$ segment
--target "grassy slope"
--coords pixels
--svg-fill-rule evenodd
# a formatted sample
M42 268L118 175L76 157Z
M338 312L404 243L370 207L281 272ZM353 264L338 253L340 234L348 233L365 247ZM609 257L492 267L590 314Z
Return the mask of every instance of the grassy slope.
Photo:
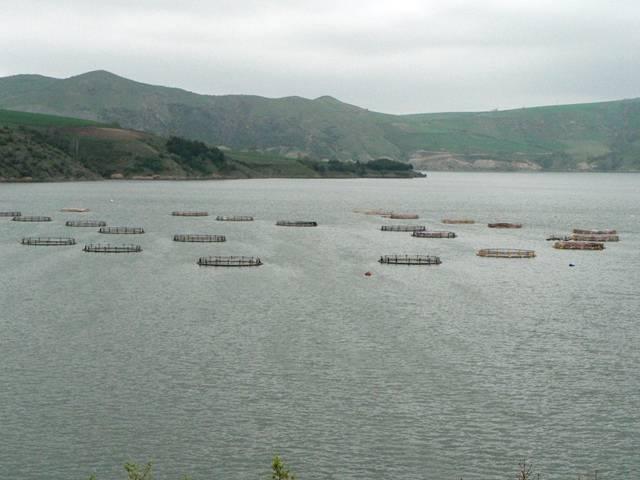
M418 150L446 152L462 156L480 156L502 160L530 160L550 169L572 169L580 162L596 163L599 169L640 169L639 154L640 101L636 100L525 109L495 112L409 115L401 116L380 114L340 102L330 97L311 100L295 97L276 99L239 95L213 96L199 95L178 89L141 84L101 70L61 80L32 75L0 78L0 106L28 111L52 113L111 123L164 135L179 135L229 147L235 150L258 149L279 155L299 153L313 157L364 160L384 156L405 160Z
M205 170L197 169L192 162L168 151L166 138L138 131L123 129L91 121L57 116L0 110L0 179L15 180L30 178L36 180L99 179L118 173L127 177L156 175L166 178L197 178L208 177L225 178L355 176L354 172L317 171L312 162L291 158L286 158L275 153L268 154L252 151L236 151L228 153L224 163L205 162ZM367 171L361 174L367 176L380 176L381 172ZM386 176L393 176L393 172L382 172Z

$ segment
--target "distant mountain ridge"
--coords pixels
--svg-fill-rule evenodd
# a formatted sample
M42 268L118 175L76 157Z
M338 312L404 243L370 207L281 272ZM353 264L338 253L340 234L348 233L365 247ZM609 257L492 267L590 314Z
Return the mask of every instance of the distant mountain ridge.
M299 97L269 98L246 95L202 95L175 88L150 85L133 81L105 71L95 71L64 79L58 79L37 75L22 75L0 78L0 108L88 119L166 136L177 135L239 150L254 150L300 158L352 160L366 161L382 157L408 161L421 168L442 170L640 170L640 99L488 112L397 115L379 113L344 103L330 96L323 96L312 100Z

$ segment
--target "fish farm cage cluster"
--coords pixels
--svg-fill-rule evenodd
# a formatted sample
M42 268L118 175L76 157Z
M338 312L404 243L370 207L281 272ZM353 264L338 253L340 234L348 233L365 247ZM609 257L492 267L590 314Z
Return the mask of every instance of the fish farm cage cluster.
M20 243L23 245L36 246L67 246L76 244L76 240L74 238L62 237L26 237L22 238Z
M438 265L442 263L440 258L436 256L426 255L408 255L384 255L379 258L379 263L383 264L406 265Z
M381 225L381 231L402 232L409 232L426 231L426 226L418 225Z
M239 222L247 222L254 221L254 217L250 216L217 216L216 219L218 221Z
M108 224L104 221L86 220L81 220L77 221L67 221L65 222L65 226L70 227L102 227L107 225Z
M536 252L532 250L516 249L481 249L477 251L476 255L482 257L505 258L532 258L536 256Z
M173 211L172 216L194 217L199 217L208 216L209 214L208 212L204 211Z
M554 240L553 248L565 250L604 250L604 242L617 242L621 240L614 229L573 229L573 233L566 235L552 235L546 240ZM414 238L457 238L456 231L430 230L424 225L393 224L380 226L380 231L409 232ZM204 256L198 258L197 264L203 266L235 267L258 266L263 264L259 257L239 256ZM141 227L121 226L109 227L105 221L86 219L84 220L69 220L64 223L68 227L97 227L100 234L142 234L146 231ZM378 263L397 265L438 265L442 263L440 257L432 255L406 254L382 255ZM502 248L488 248L477 250L476 255L482 257L507 258L535 258L537 253L533 250ZM108 253L137 253L143 251L142 246L130 244L117 245L96 243L84 245L83 252ZM40 246L69 246L76 245L76 239L69 237L23 237L20 241L21 245ZM176 234L172 237L175 242L218 243L226 241L226 235L200 234ZM396 213L386 210L355 210L353 212L404 220L417 219L420 215L412 213ZM19 211L1 211L0 217L6 217L18 222L51 222L52 218L48 216L25 216ZM319 222L303 220L278 220L275 225L286 227L317 227ZM216 221L241 222L252 222L254 216L216 216ZM199 211L173 211L172 216L186 216L195 217L208 216L209 212ZM491 228L522 228L522 224L498 222L487 224ZM457 219L445 219L440 220L445 224L474 224L475 220L463 218ZM89 210L80 208L66 208L61 211L82 213Z
M46 216L25 216L19 215L21 216L15 216L11 219L14 221L23 222L51 222L53 218Z
M84 252L97 253L137 253L142 252L142 247L139 245L122 245L100 244L86 244L83 249Z
M197 262L198 265L203 266L233 267L243 267L258 266L262 265L262 261L257 257L235 256L210 256L206 257L200 257Z
M226 237L223 235L192 234L191 234L176 234L173 238L174 241L179 242L188 242L203 243L222 242L226 242Z
M289 227L317 227L318 223L314 221L287 221L281 220L276 222L276 226Z
M145 232L142 227L112 227L102 226L98 231L99 233L106 234L144 234Z
M423 231L413 231L412 236L419 238L456 238L457 236L455 232L447 231L429 231L425 230Z

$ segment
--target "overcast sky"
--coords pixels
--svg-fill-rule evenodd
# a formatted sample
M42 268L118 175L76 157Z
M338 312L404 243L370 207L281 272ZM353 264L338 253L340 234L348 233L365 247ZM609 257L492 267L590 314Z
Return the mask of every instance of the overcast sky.
M395 113L501 109L548 104L584 102L640 96L640 0L352 0L170 0L0 0L0 76L30 72L63 78L99 68L142 82L174 86L206 94L248 93L274 97L297 95L312 98L327 95L373 110Z

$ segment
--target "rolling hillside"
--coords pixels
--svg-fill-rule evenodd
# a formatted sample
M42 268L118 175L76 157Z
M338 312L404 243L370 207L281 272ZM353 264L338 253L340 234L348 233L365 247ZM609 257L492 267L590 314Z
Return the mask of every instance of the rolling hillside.
M256 151L224 151L204 143L173 136L168 138L153 134L88 120L50 115L0 110L0 181L93 180L107 178L179 179L213 178L292 177L410 177L418 175L404 164L363 164L335 162L320 162L304 158L288 158L274 154L267 154Z
M390 115L372 112L325 96L312 100L296 97L274 99L241 95L207 96L176 89L138 83L104 71L96 71L65 79L56 79L35 75L20 75L0 79L0 108L75 117L105 123L116 123L124 127L165 136L178 135L237 150L249 149L269 154L294 158L334 159L367 161L375 158L386 157L411 162L418 167L429 169L572 170L640 170L640 101L636 99L601 103L532 108L506 111L409 115Z

